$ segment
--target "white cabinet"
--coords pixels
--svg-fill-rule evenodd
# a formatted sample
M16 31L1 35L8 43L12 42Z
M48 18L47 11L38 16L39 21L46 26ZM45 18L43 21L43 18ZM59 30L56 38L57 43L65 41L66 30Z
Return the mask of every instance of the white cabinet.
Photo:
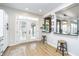
M3 12L4 11L0 10L0 37L4 36L3 35Z
M0 10L0 55L2 55L5 50L6 49L8 45L7 40L8 42L7 38L8 40L8 35L7 31L8 33L7 27L8 21L8 17L5 11L1 9Z

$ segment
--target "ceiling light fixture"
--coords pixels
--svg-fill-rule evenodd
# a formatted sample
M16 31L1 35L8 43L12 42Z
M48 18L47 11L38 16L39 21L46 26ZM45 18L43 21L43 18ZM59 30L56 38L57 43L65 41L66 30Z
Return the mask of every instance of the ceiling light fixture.
M42 12L41 8L40 10L39 8L39 12Z
M29 8L25 8L25 10L29 10Z

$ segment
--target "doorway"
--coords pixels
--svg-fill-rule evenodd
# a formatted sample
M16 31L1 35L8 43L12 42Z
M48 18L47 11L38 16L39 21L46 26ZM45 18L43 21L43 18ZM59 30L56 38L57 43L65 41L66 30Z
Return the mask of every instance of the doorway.
M37 37L37 22L33 21L35 20L23 19L17 19L16 22L16 36L15 41L17 42L21 42L19 43L24 42L34 41Z

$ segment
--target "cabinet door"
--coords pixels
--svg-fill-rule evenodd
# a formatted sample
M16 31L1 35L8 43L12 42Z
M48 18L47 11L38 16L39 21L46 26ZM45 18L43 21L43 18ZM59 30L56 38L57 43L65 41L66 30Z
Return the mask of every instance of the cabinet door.
M8 45L8 28L7 30L8 24L7 26L8 22L8 16L6 12L4 12L4 21L3 19L4 23L3 26L3 30L4 34L3 32L4 38L4 43L5 41L4 46L4 51Z
M0 37L4 36L3 35L3 12L4 11L0 10Z
M51 32L51 17L46 17L44 20L44 28L45 32L49 32L47 33Z
M2 40L3 36L3 10L0 9L0 55L2 55L3 51L3 47L4 49L3 44L4 46L3 41L3 38Z

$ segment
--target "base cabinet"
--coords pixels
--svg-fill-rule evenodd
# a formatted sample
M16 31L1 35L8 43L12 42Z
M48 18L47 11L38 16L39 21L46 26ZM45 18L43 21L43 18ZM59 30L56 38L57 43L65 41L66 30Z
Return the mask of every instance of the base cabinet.
M8 43L8 29L7 31L8 25L7 27L8 21L8 16L4 10L0 9L0 57L2 55L6 48L7 48L8 44L7 41Z

